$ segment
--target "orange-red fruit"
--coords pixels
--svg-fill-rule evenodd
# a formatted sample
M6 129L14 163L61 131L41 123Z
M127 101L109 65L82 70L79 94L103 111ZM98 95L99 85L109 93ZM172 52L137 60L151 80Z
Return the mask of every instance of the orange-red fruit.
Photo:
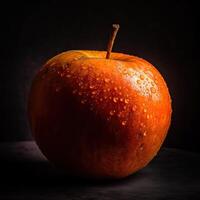
M48 61L39 72L34 79L30 93L28 110L31 128L36 141L44 155L52 162L56 165L63 167L68 173L86 177L99 178L119 178L127 176L144 167L156 154L160 148L166 136L170 124L171 116L171 101L169 92L166 84L160 73L148 62L140 58L120 53L112 53L110 59L105 59L107 53L103 51L69 51L59 54Z

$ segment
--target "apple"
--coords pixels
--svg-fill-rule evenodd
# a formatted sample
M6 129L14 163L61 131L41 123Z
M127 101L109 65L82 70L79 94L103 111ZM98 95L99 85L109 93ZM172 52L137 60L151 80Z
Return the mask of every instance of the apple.
M121 53L111 53L113 42L116 35L116 26L114 26L113 34L108 46L108 51L71 50L60 54L50 59L39 71L33 81L29 96L28 109L29 120L33 135L39 147L45 156L54 164L65 169L67 173L82 177L103 178L120 178L125 177L137 171L147 165L157 153L161 146L165 138L170 125L172 109L170 95L166 83L161 75L155 67L144 59L134 56Z

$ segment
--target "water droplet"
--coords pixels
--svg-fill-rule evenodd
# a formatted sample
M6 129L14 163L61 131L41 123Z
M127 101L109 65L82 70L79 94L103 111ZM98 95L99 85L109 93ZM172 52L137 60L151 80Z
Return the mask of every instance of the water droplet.
M117 91L117 87L114 87L114 90Z
M151 91L152 93L156 93L156 89L153 87L151 87Z
M59 92L60 91L60 87L57 87L56 90L56 92Z
M146 136L147 134L146 130L143 134L143 136Z
M66 77L69 78L72 76L69 74L67 74Z
M86 100L81 100L81 104L85 104L86 102Z
M100 98L100 101L103 101L103 98Z
M141 144L139 148L141 149L139 150L143 150L144 148L144 144Z
M122 123L121 123L124 127L126 125L126 121L122 121Z
M141 84L141 80L137 80L137 82L136 80L137 84Z
M144 123L141 122L140 125L142 128L144 125Z
M120 101L123 102L123 98L120 98Z
M125 68L123 71L124 74L127 74L127 70Z
M147 114L146 118L149 119L151 117Z
M104 99L107 99L107 96L104 96Z
M81 69L83 69L83 70L87 69L87 66L82 66Z
M74 95L77 91L78 90L73 90L72 94L73 93Z
M133 106L132 109L132 111L136 111L136 106Z
M114 110L111 110L110 113L111 116L113 116L115 112Z
M109 93L110 89L110 88L108 88L107 90Z
M144 80L145 77L142 75L140 75L140 79L143 80Z
M96 78L97 82L100 78L98 77Z
M119 91L119 95L122 95L121 91L120 93Z
M129 101L130 100L126 99L124 101L127 105Z
M122 112L121 112L116 115L120 118L122 116Z
M78 92L78 95L81 96L82 94L82 92Z
M96 91L92 91L92 94L96 94Z
M126 106L122 107L125 109L123 110L126 110Z
M64 75L64 73L61 73L60 76L63 77Z
M117 96L116 98L115 96L113 99L113 103L114 101L116 103L118 100Z
M80 86L84 83L81 82L80 81L78 85Z
M107 83L111 80L107 78L106 78L103 80Z
M147 109L142 110L144 111L145 114L147 111Z
M107 121L108 121L112 118L109 117L107 117Z
M90 85L89 88L92 89L94 88L94 85Z

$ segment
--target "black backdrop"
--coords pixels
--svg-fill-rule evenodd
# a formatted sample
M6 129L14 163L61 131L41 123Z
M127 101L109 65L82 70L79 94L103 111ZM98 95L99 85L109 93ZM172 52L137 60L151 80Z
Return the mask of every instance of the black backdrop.
M124 1L117 3L117 1L111 5L98 1L90 3L74 1L69 4L69 0L62 3L59 1L48 1L48 3L31 3L26 1L15 4L13 2L1 3L1 46L2 50L0 81L1 94L0 103L0 142L32 139L28 126L26 112L26 105L28 92L32 78L36 72L47 59L63 51L74 49L90 49L105 50L112 23L119 23L121 27L116 40L114 51L132 54L145 58L157 67L167 81L171 94L173 102L173 113L172 124L167 138L165 142L166 146L186 149L199 152L200 138L198 112L199 112L198 97L199 88L198 71L199 66L197 40L198 35L197 30L197 14L198 10L196 5L190 1L145 1L134 1L126 2Z

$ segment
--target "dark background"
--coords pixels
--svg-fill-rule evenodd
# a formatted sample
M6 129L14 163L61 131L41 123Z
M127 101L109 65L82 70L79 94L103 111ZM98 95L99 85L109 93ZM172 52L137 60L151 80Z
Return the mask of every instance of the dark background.
M197 43L198 34L197 29L198 22L197 20L198 6L191 1L150 1L146 4L144 1L116 2L111 5L98 1L91 3L72 1L69 5L69 1L62 3L59 1L48 1L48 3L32 3L24 1L15 4L11 1L6 3L1 3L1 18L0 45L2 49L1 57L0 82L1 93L0 104L0 142L24 140L32 140L31 134L27 123L26 106L29 88L32 80L36 72L46 60L63 51L74 49L90 49L105 50L112 23L119 23L121 27L116 40L114 51L132 54L139 56L151 62L159 70L166 80L169 87L173 102L173 113L172 124L165 142L165 146L185 149L200 152L199 111L199 99L198 95L199 89L199 49Z

